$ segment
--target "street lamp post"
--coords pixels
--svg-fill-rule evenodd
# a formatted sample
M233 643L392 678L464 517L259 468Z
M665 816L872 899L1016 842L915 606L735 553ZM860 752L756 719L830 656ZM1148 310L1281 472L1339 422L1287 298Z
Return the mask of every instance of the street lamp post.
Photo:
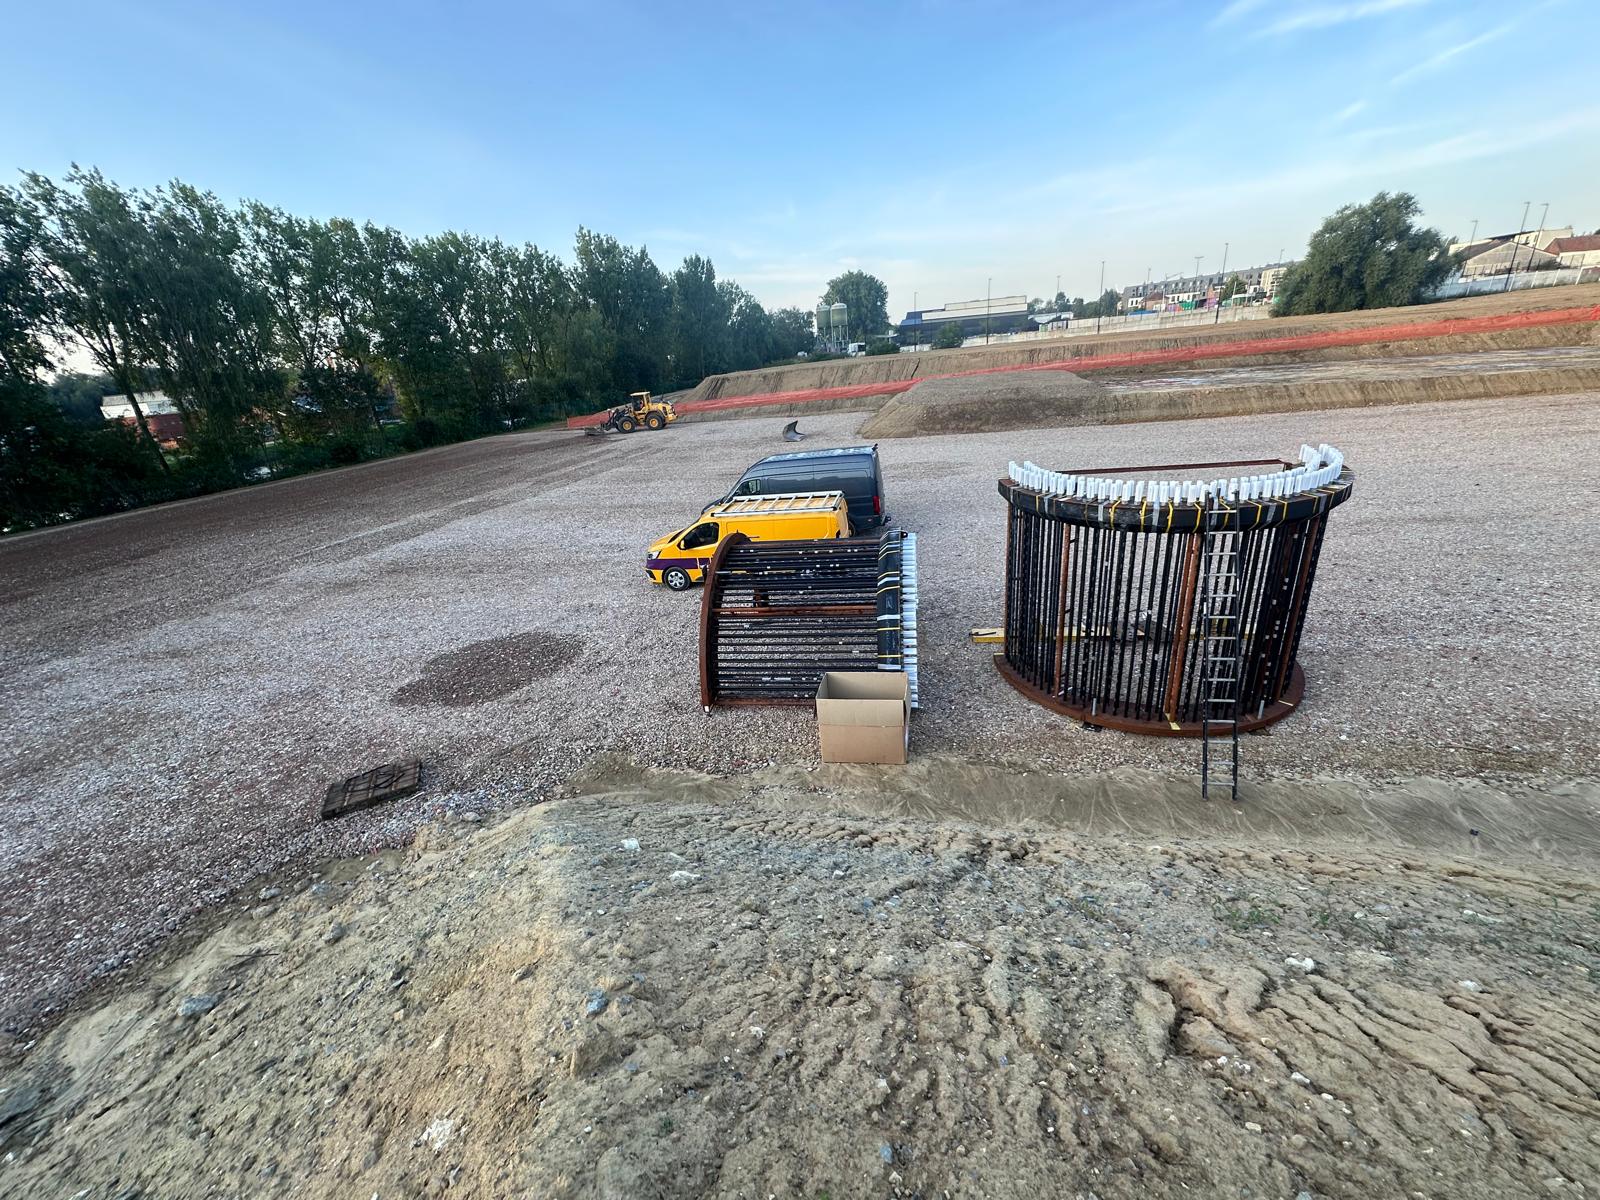
M1097 300L1097 312L1096 333L1100 332L1103 314L1105 287L1104 283L1105 275L1105 259L1101 263L1099 293Z
M991 307L992 285L992 277L989 277L986 284L986 307L985 330L985 345L989 345L991 330L991 320L990 315Z
M1203 259L1204 255L1194 255L1195 265L1193 283L1195 292L1197 296L1200 290L1200 275L1199 277L1200 264Z
M1515 264L1520 243L1517 239L1525 229L1528 212L1531 208L1531 200L1526 202L1523 216L1516 232L1513 236L1513 250L1502 293L1508 292L1515 269Z
M1223 282L1219 283L1219 293L1217 305L1214 316L1214 325L1220 323L1220 314L1223 301L1222 293L1226 286L1226 264L1230 244L1225 241L1225 247L1219 279Z

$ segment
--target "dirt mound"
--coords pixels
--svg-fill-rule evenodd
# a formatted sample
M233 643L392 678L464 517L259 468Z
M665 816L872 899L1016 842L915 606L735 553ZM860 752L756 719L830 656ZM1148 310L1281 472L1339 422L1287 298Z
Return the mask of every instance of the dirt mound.
M1108 395L1103 386L1059 369L928 379L890 400L860 428L864 437L885 438L996 431L1080 423L1106 406Z
M0 1080L0 1178L7 1195L56 1194L62 1179L92 1195L491 1196L613 1197L868 1196L1509 1196L1564 1194L1600 1171L1600 1006L1593 995L1595 876L1496 848L1421 854L1382 843L1396 793L1325 781L1311 802L1297 783L1256 792L1248 805L1200 816L1282 829L1253 843L1168 835L1133 813L1150 776L1062 777L1033 792L1021 829L923 820L885 811L884 773L846 769L735 781L615 770L596 793L522 811L487 829L463 820L424 827L411 850L331 866L233 919L58 1027ZM1322 841L1327 796L1342 788L1333 824L1369 823L1368 845ZM923 763L916 804L962 767ZM1072 828L1070 813L1104 810L1115 836ZM1465 784L1453 803L1475 809L1482 786Z
M1040 365L1065 360L1216 346L1225 343L1342 332L1384 326L1402 327L1457 319L1469 320L1600 304L1600 282L1470 297L1428 304L1312 316L1275 318L1153 330L1131 330L1099 335L1080 332L958 349L802 363L706 377L683 398L692 404L708 400L809 389L878 384L968 370ZM1210 358L1210 363L1344 359L1482 349L1509 349L1590 343L1596 335L1592 322L1476 333L1463 331L1415 341L1399 340L1321 349L1302 347L1271 355L1254 348L1236 358ZM1140 368L1114 367L1121 372L1165 371L1166 365Z

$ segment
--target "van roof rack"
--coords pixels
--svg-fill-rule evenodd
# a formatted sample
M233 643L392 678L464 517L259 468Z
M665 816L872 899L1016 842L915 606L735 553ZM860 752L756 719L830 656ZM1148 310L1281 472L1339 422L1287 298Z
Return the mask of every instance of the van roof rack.
M844 499L842 491L834 490L740 496L712 506L707 515L728 514L748 515L787 512L809 512L826 511L834 508Z

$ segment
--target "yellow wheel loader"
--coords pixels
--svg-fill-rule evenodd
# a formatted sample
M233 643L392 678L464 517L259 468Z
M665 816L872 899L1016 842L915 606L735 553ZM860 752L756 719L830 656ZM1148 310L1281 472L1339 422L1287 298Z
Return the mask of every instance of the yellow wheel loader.
M654 398L649 391L631 393L629 403L611 408L604 428L624 433L632 433L642 426L651 430L659 430L678 419L671 402Z

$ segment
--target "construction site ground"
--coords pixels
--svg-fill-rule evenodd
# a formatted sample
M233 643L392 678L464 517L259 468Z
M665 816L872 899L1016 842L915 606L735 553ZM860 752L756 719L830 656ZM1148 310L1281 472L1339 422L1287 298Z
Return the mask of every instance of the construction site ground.
M508 436L0 541L8 685L1 694L0 989L10 1041L0 1087L0 1195L492 1195L719 1196L1582 1195L1600 1166L1600 787L1600 618L1587 496L1600 484L1596 395L1562 395L895 440L882 449L891 514L921 536L923 693L909 769L821 767L804 710L699 711L695 662L698 600L645 582L644 544L694 517L748 462L785 447L773 418L679 424L660 434L594 440L563 431ZM1010 690L966 631L999 622L1004 511L994 483L1010 458L1061 467L1292 454L1303 441L1337 443L1357 472L1356 496L1331 521L1301 655L1310 684L1300 712L1244 746L1241 804L1200 804L1193 744L1079 729ZM329 780L402 756L427 762L418 795L324 825L317 808ZM828 412L805 424L815 446L850 442L864 414Z

